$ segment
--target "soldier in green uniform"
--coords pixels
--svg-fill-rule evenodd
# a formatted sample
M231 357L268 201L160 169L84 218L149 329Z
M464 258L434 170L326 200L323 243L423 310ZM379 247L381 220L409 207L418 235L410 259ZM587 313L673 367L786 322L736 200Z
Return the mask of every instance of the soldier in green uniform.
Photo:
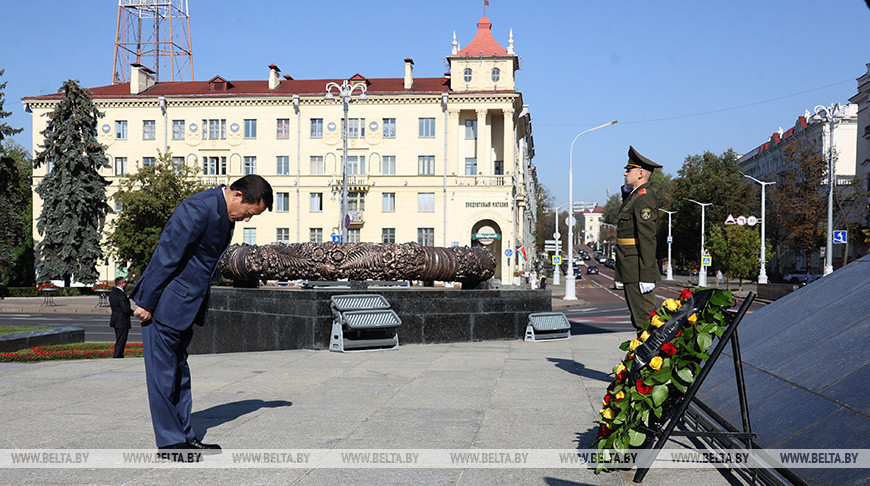
M630 146L628 153L629 159L624 172L625 184L622 188L623 201L618 215L617 232L615 280L623 283L625 296L631 316L632 325L638 330L642 329L650 313L656 308L655 283L660 277L656 260L656 222L658 210L657 199L649 183L652 172L661 166L643 156Z

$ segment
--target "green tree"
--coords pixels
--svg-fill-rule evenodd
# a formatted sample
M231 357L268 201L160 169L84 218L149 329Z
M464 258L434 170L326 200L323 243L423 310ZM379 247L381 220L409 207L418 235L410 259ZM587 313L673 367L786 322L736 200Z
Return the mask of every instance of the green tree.
M80 282L93 282L98 276L96 265L103 255L100 243L106 216L111 210L107 204L106 187L109 183L98 171L110 167L104 148L97 140L97 121L102 116L90 98L90 93L73 80L67 80L60 89L63 97L51 113L46 127L41 133L44 137L42 149L34 159L34 168L47 165L47 173L37 186L36 191L43 203L36 229L43 238L38 244L40 280L61 279L68 286L73 276Z
M118 190L112 197L122 209L116 218L109 224L110 228L107 237L109 252L119 263L128 266L128 280L135 280L146 267L157 244L163 228L176 207L189 196L206 188L204 185L194 179L197 172L197 167L173 164L171 153L161 154L159 150L156 162L153 166L139 168L136 172L127 176L121 180Z
M5 95L4 91L7 84L5 81L0 84L0 142L6 137L19 133L24 129L20 128L16 129L3 122L2 119L10 116L11 112L4 111ZM4 69L0 69L0 77L2 77L5 71Z
M760 232L758 228L734 225L725 226L716 224L712 226L706 244L712 256L712 270L721 270L725 275L738 279L741 286L744 280L751 280L756 276L760 268ZM769 244L766 248L766 260L770 260L771 252Z
M684 266L687 270L698 267L700 263L701 207L687 199L692 199L702 203L713 203L705 208L705 227L708 232L713 225L722 224L729 214L739 215L748 213L754 207L757 197L751 182L741 175L736 154L730 149L718 156L710 152L699 155L688 156L678 173L679 177L673 180L673 192L669 210L678 212L673 217L673 250L675 263ZM661 218L666 233L667 218Z
M32 197L30 187L31 161L27 149L8 138L0 144L0 275L2 275L2 284L6 286L27 286L33 283Z

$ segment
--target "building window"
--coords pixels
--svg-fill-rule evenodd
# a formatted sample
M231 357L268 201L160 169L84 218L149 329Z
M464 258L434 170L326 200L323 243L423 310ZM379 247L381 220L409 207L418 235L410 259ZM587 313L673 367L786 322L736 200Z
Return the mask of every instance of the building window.
M289 194L288 192L277 192L276 195L276 212L288 212L290 203Z
M434 212L434 193L418 193L418 212Z
M494 175L504 175L504 162L498 160L494 162Z
M185 158L180 156L173 156L172 158L172 162L175 166L179 168L184 166L185 164Z
M243 175L256 174L257 172L257 161L256 156L245 156L243 159Z
M277 128L276 139L289 139L290 127L289 119L277 119Z
M361 232L359 228L349 228L348 230L347 243L359 243L361 240Z
M310 175L324 175L324 160L323 156L310 156Z
M500 79L500 69L498 68L492 68L491 73L491 78L492 82L497 83Z
M382 118L382 138L396 138L396 118Z
M366 193L356 192L348 192L348 211L365 211L365 197Z
M463 72L463 79L465 83L470 83L472 79L472 70L469 68L465 68Z
M276 235L276 243L289 243L290 239L289 238L289 228L277 228Z
M470 119L465 121L465 140L472 140L477 139L477 120Z
M114 172L115 176L124 176L127 172L127 157L115 157L114 162Z
M434 175L435 156L418 156L418 175Z
M350 118L348 128L347 135L349 139L365 138L365 118ZM342 131L344 128L344 120L342 123Z
M365 174L365 156L347 156L347 173L352 175L361 174Z
M244 119L244 139L256 139L257 135L257 119Z
M277 175L289 175L289 156L277 156L276 161L276 171Z
M226 119L202 119L202 138L205 140L221 140L226 139Z
M156 129L155 120L143 120L143 140L155 140L156 136Z
M477 158L465 158L465 175L477 175Z
M422 246L434 246L434 228L418 228L418 243Z
M142 167L153 167L155 164L155 157L143 157L142 160Z
M396 156L382 156L382 175L396 175Z
M115 140L127 140L127 120L118 120L115 124Z
M311 118L310 121L310 138L323 138L323 118Z
M322 228L311 228L309 235L309 241L313 243L321 243L323 240L323 232Z
M173 120L172 125L172 140L185 140L185 120Z
M382 208L382 212L395 212L396 193L383 193Z
M203 157L203 175L227 175L226 160L225 156L215 157Z
M396 239L395 238L395 228L382 228L382 243L395 243Z
M243 243L250 245L256 245L256 228L243 228Z
M322 212L323 208L323 193L310 193L310 212Z
M435 118L419 118L419 138L435 138Z

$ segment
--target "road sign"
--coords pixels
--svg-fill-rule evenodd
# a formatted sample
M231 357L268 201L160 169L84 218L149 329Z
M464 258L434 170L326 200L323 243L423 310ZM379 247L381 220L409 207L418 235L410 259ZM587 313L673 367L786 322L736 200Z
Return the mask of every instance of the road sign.
M570 227L574 225L576 221L574 217L572 216L568 216L565 221L566 225Z
M712 257L708 255L704 255L703 257L702 255L702 266L708 267L711 266L712 262Z
M506 257L511 257L513 253L511 249L509 248L504 251Z
M555 265L561 265L561 261L562 259L560 255L554 255L552 258L552 264Z
M747 219L747 224L751 226L755 226L758 222L758 219L754 216L749 216Z
M846 244L847 242L847 230L833 230L833 243Z
M724 223L724 224L728 225L737 224L737 222L733 216L732 214L729 214Z
M339 234L334 234L336 235L332 235L332 241L336 243L341 243L341 235Z
M346 228L349 228L351 219L349 214L346 214L344 224Z
M667 238L667 242L668 244L672 244L673 243L673 239L672 236L668 236Z
M560 238L561 234L558 231L553 234L553 235L556 240L557 240Z
M738 225L743 226L746 224L747 220L745 216L739 216L736 221Z

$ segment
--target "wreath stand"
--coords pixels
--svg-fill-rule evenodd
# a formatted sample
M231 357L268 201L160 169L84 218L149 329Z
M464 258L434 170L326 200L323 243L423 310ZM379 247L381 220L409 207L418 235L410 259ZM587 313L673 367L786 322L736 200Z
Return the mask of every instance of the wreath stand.
M647 429L646 432L651 433L654 438L646 448L650 453L645 463L639 465L633 481L640 484L660 451L671 436L681 436L703 438L737 439L742 441L746 449L753 449L753 440L756 435L751 430L739 342L737 331L737 327L754 300L756 295L750 291L743 303L734 315L732 321L727 327L710 356L681 400L674 414L664 427L659 429ZM684 422L690 405L694 404L707 412L712 412L708 407L699 401L695 400L695 396L729 340L731 344L742 423L742 431L674 431L677 425Z

